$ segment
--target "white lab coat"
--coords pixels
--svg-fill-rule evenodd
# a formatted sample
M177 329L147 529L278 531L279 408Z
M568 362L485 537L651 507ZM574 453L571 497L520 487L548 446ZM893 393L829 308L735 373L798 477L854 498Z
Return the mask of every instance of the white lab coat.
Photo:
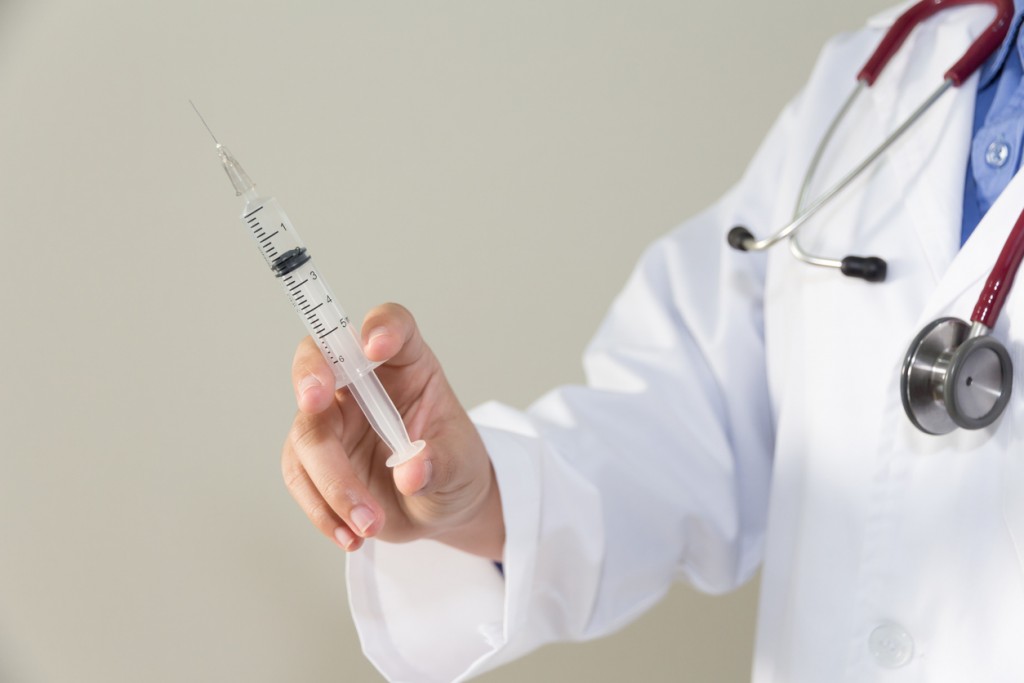
M555 390L524 415L494 404L474 412L495 466L508 530L503 579L490 563L427 541L399 547L373 542L349 559L350 598L366 653L392 681L462 680L555 639L581 639L609 633L649 607L681 576L708 592L728 591L764 567L753 679L758 683L813 683L847 681L1024 681L1024 283L1011 294L994 333L1011 351L1017 388L1003 417L986 430L935 437L916 432L900 407L899 369L908 344L922 326L939 316L969 317L985 278L1024 202L1024 178L1018 174L962 249L957 248L976 80L946 95L874 168L808 225L801 242L810 250L830 255L880 255L889 261L888 281L874 285L801 264L782 245L765 255L739 253L725 246L727 228L744 223L760 236L789 221L813 148L853 84L854 76L897 13L889 12L827 45L806 89L782 114L740 183L712 208L650 247L586 353L589 386ZM863 95L822 162L815 186L819 191L841 176L925 98L992 16L987 9L963 8L940 14L915 32L874 87Z

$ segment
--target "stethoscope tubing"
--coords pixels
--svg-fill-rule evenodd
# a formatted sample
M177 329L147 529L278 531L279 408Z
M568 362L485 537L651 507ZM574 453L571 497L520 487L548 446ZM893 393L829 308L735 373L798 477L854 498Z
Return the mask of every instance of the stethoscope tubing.
M880 144L856 166L837 182L814 199L793 221L770 237L754 242L746 246L746 251L757 251L765 249L790 236L812 216L855 180L868 168L928 111L931 107L954 83L950 80L946 80L909 116ZM799 202L801 205L828 143L858 96L867 85L866 81L859 81L832 122L818 147L803 179ZM839 263L834 259L827 259L831 263Z
M1012 20L1014 7L1012 0L922 0L907 10L896 20L872 55L857 76L858 81L865 81L868 85L872 85L915 27L938 12L952 7L976 4L990 4L996 9L996 17L956 63L944 75L944 80L950 80L957 88L971 76L999 47L1005 38Z
M840 268L843 273L872 282L885 280L887 264L878 257L846 256L842 260L813 255L799 245L799 228L856 179L913 126L952 87L960 86L1003 43L1014 11L1011 0L921 0L896 20L857 77L856 86L833 117L812 156L802 181L791 222L767 238L757 240L746 227L736 226L728 233L728 244L742 251L762 251L787 238L792 255L808 264ZM1010 231L971 315L971 324L949 316L932 322L919 332L906 352L900 375L901 400L908 418L920 431L938 436L959 427L979 430L995 422L1009 403L1013 381L1013 362L1005 346L990 335L1024 257L1024 210ZM830 142L864 89L871 86L916 25L942 9L981 2L995 6L997 16L957 62L944 75L943 82L913 112L855 167L820 195L808 202L813 180Z
M1005 242L988 278L971 316L971 322L989 329L993 328L1014 281L1017 272L1024 257L1024 211L1022 211Z
M996 10L996 17L956 63L945 72L943 83L863 160L836 183L806 205L789 223L768 237L758 240L746 228L737 227L730 231L728 239L730 245L742 251L762 251L791 236L824 206L857 178L931 108L934 103L951 87L960 86L1001 44L1009 28L1013 13L1013 3L1009 0L921 0L897 18L869 59L858 73L856 86L831 121L814 154L804 177L797 206L802 207L811 182L827 146L861 92L872 85L915 27L924 20L946 8L972 4L991 4ZM790 250L796 257L814 265L841 266L841 260L810 255L791 239Z

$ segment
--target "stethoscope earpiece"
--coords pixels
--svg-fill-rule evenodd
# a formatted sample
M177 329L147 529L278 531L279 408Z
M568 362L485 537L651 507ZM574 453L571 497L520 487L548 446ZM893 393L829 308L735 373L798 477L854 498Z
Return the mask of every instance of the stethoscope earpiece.
M885 280L887 273L887 265L886 261L878 257L870 257L848 256L842 259L840 269L843 274L847 276L859 278L869 282L881 282Z
M740 251L761 251L787 238L793 256L811 265L840 269L843 274L870 282L882 282L886 276L886 263L881 258L848 256L841 259L813 255L805 251L798 243L798 232L801 226L863 173L897 140L950 88L962 85L1001 45L1009 30L1014 13L1014 3L1010 0L920 0L896 19L856 78L856 85L827 127L807 167L792 221L770 236L759 240L743 226L734 227L728 234L728 245ZM965 4L989 4L995 7L996 15L961 58L944 74L943 81L911 114L844 176L812 200L809 195L815 173L833 136L863 90L873 85L882 70L900 47L914 27L937 12Z
M847 256L838 261L828 260L828 263L823 263L824 259L815 257L805 258L799 247L794 253L802 260L818 265L831 265L840 269L843 275L862 279L868 282L881 282L885 280L887 273L887 265L886 261L878 257ZM738 224L728 232L727 241L730 247L740 251L759 250L756 239L748 228Z
M985 333L973 335L971 326L958 318L946 317L934 321L921 330L908 349L901 371L901 397L906 414L915 426L928 434L939 435L948 433L959 427L972 430L987 427L998 419L1008 403L1012 392L1012 362L1006 349L998 340Z
M756 241L750 230L743 226L735 226L728 232L727 241L731 247L740 251L747 251L749 243Z

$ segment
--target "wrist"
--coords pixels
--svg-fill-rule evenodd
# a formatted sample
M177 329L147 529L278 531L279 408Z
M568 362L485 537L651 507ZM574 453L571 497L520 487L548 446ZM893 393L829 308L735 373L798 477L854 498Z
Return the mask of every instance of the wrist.
M505 528L500 493L493 467L488 459L487 464L488 475L485 480L486 484L476 502L466 507L464 520L434 536L435 540L465 552L498 562L502 561L504 552Z

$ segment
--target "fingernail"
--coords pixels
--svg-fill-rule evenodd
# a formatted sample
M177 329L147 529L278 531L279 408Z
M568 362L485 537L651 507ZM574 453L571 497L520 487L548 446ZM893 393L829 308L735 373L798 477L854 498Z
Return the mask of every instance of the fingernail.
M315 375L311 374L302 379L298 386L299 394L302 395L309 389L322 386L322 384L318 378Z
M356 538L351 531L344 527L337 527L334 532L335 539L344 550L348 551L356 541Z
M424 494L433 474L433 468L432 463L429 459L424 462L424 474L422 483L420 487L413 495L420 495Z
M366 346L369 347L373 345L375 339L385 335L389 332L386 327L377 327L372 329L367 333L366 338Z
M367 507L363 505L358 505L352 509L350 515L352 524L356 527L360 535L365 536L367 531L376 521L376 517L372 511Z

